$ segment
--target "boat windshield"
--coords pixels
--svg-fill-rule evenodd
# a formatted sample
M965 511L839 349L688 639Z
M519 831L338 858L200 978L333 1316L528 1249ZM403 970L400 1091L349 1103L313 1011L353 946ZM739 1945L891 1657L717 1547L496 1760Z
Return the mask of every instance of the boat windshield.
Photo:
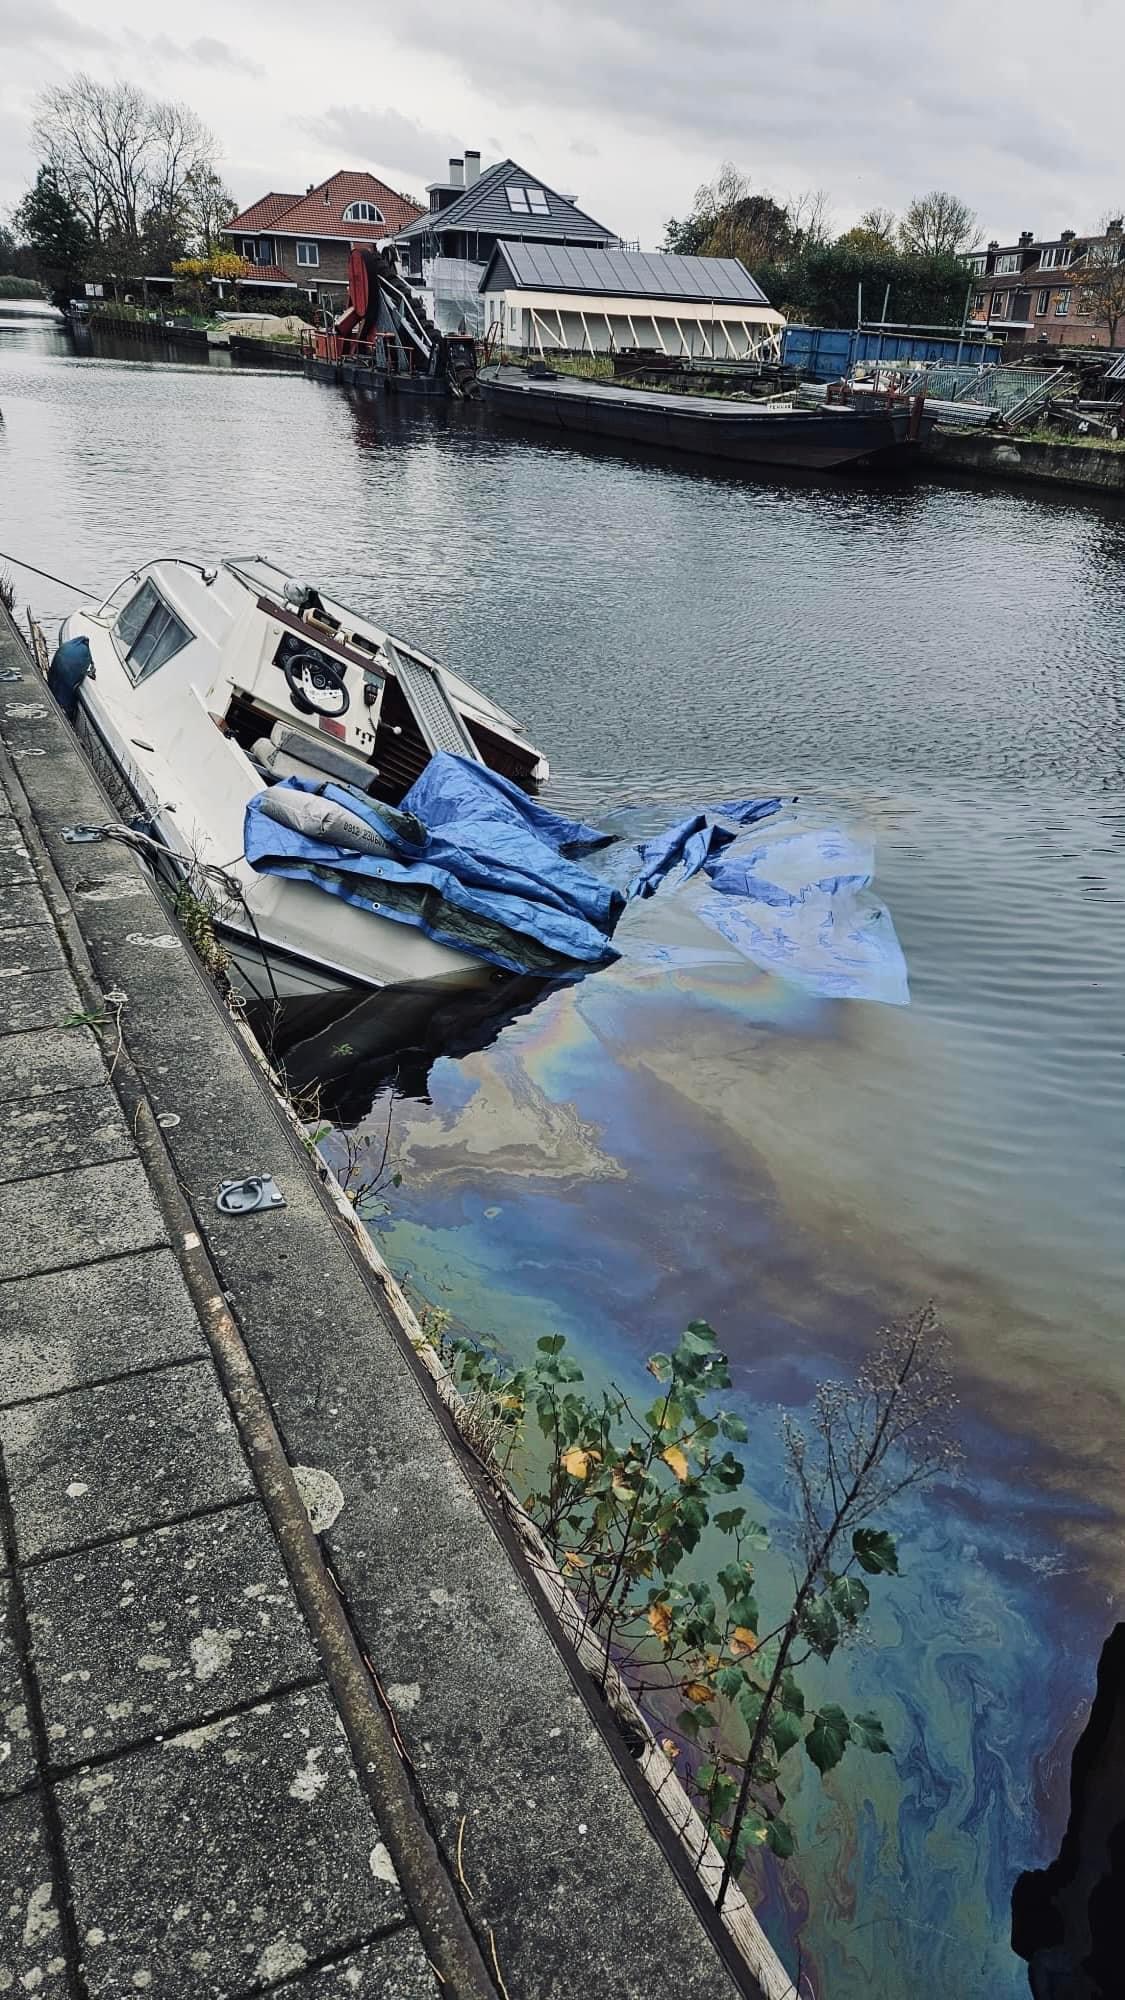
M129 676L136 685L164 665L189 643L195 636L166 605L151 581L145 581L119 614L113 632Z

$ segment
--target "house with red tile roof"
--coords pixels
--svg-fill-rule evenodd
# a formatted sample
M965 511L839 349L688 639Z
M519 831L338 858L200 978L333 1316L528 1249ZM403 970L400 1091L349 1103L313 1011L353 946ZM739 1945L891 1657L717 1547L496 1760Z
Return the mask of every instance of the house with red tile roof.
M295 290L334 306L346 297L348 256L354 243L374 243L397 235L424 213L418 204L367 172L340 171L302 195L270 191L233 218L221 232L228 248L253 267L252 275L240 281L240 288L260 286L270 290Z

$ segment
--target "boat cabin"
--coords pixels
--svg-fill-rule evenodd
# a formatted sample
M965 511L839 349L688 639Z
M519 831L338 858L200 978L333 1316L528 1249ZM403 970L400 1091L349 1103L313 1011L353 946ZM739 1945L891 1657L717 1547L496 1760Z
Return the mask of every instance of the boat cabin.
M530 790L547 776L545 761L520 735L514 721L453 673L261 558L225 561L216 571L181 562L153 564L120 587L106 603L115 653L134 692L129 705L139 723L154 706L159 711L163 746L177 706L184 710L178 735L199 736L194 725L205 718L237 744L265 783L289 777L347 785L387 803L398 804L435 750L448 750L481 762Z

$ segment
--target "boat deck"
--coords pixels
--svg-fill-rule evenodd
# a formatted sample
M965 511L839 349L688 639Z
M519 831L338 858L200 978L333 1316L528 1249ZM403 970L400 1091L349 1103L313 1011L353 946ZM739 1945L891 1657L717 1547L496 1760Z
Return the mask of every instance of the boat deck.
M481 382L530 393L544 391L581 401L588 400L670 413L697 415L703 417L713 414L726 419L757 419L784 414L818 421L819 411L802 410L791 401L754 404L733 399L651 389L629 388L605 381L562 374L551 377L529 377L521 367L500 366L481 375Z

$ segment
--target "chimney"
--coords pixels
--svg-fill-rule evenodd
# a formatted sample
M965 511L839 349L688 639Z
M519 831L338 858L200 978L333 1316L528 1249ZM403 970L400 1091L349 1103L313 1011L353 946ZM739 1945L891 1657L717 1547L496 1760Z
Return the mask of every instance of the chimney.
M462 158L458 157L449 159L449 183L455 187L463 187L465 183L465 175L464 162Z
M1060 235L1060 243L1070 243L1075 240L1076 232L1073 230L1064 230Z
M999 244L998 239L993 239L988 242L987 249L991 252L997 251L999 248Z
M1115 218L1107 222L1105 232L1107 237L1121 238L1125 225L1125 218Z
M466 149L464 156L464 180L467 187L472 185L479 176L481 156L479 150Z
M314 191L314 184L310 183L307 187L306 194L309 195Z
M1034 231L1026 230L1020 234L1018 241L1020 248L1027 248L1034 242Z

